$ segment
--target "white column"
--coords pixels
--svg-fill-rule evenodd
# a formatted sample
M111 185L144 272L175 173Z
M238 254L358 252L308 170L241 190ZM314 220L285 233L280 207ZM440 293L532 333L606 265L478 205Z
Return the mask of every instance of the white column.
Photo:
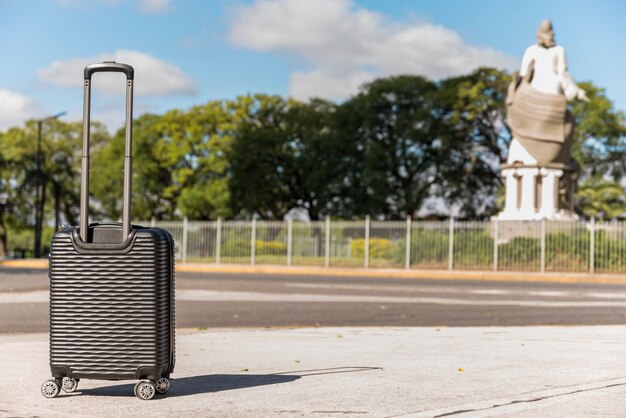
M552 217L557 211L558 178L560 178L563 174L563 170L541 168L539 174L543 176L542 185L542 195L540 212L543 217L548 218Z
M513 213L517 211L517 198L518 190L517 192L518 183L515 174L515 169L506 169L502 170L502 174L505 178L505 204L504 213Z
M535 207L536 179L536 177L539 173L539 168L522 168L517 170L517 173L522 176L522 200L520 210L521 214L529 219L533 218L536 212Z

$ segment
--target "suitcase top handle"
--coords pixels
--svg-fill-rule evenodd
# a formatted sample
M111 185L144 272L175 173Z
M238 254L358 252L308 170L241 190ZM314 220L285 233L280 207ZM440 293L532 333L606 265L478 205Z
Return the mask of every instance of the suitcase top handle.
M132 66L126 64L118 63L114 61L104 61L101 63L91 64L84 68L84 80L90 80L93 73L100 72L121 72L125 73L127 80L133 80L134 76L134 70Z
M122 242L129 236L131 228L131 221L130 217L131 209L132 177L132 118L134 69L130 65L118 63L111 61L103 61L105 62L88 65L84 71L84 96L83 119L83 146L81 172L80 222L80 237L83 242L88 243L89 195L89 174L90 114L91 76L97 72L123 72L126 76L126 107L125 140L124 170L123 191L122 234Z

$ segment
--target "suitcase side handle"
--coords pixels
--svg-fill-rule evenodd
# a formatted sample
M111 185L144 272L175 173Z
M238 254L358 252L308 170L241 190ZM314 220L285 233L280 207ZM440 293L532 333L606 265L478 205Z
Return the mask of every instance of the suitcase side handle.
M132 177L132 118L134 69L130 65L106 61L102 63L88 65L85 69L83 119L83 146L81 170L80 224L80 238L85 244L88 240L89 198L90 118L91 76L97 72L122 72L126 74L126 103L125 136L124 172L123 189L122 230L123 240L127 239L131 230L131 221L130 217L131 209Z

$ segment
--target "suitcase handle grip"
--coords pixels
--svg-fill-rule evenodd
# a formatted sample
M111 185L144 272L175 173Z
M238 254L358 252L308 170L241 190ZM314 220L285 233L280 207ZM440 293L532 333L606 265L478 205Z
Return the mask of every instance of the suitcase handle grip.
M106 61L102 63L88 65L85 69L83 119L83 146L81 172L80 222L80 237L83 242L88 243L89 193L90 115L91 81L91 76L97 72L122 72L126 74L126 105L125 138L124 172L123 189L122 230L123 241L127 239L131 230L131 221L130 217L131 209L132 177L132 118L134 69L130 65Z
M126 76L127 80L134 80L134 70L132 66L126 64L118 63L114 61L105 61L101 63L91 64L84 68L84 80L90 80L93 73L100 72L123 72Z

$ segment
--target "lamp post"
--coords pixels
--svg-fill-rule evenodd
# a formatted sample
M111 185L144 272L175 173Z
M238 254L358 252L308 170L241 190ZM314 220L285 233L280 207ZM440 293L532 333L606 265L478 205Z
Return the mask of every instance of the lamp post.
M37 119L38 133L36 163L36 188L35 211L34 257L38 259L41 255L41 237L43 218L43 214L45 201L42 186L42 172L41 168L42 152L42 133L43 123L60 117L66 114L66 112L60 112L60 113L38 120Z

